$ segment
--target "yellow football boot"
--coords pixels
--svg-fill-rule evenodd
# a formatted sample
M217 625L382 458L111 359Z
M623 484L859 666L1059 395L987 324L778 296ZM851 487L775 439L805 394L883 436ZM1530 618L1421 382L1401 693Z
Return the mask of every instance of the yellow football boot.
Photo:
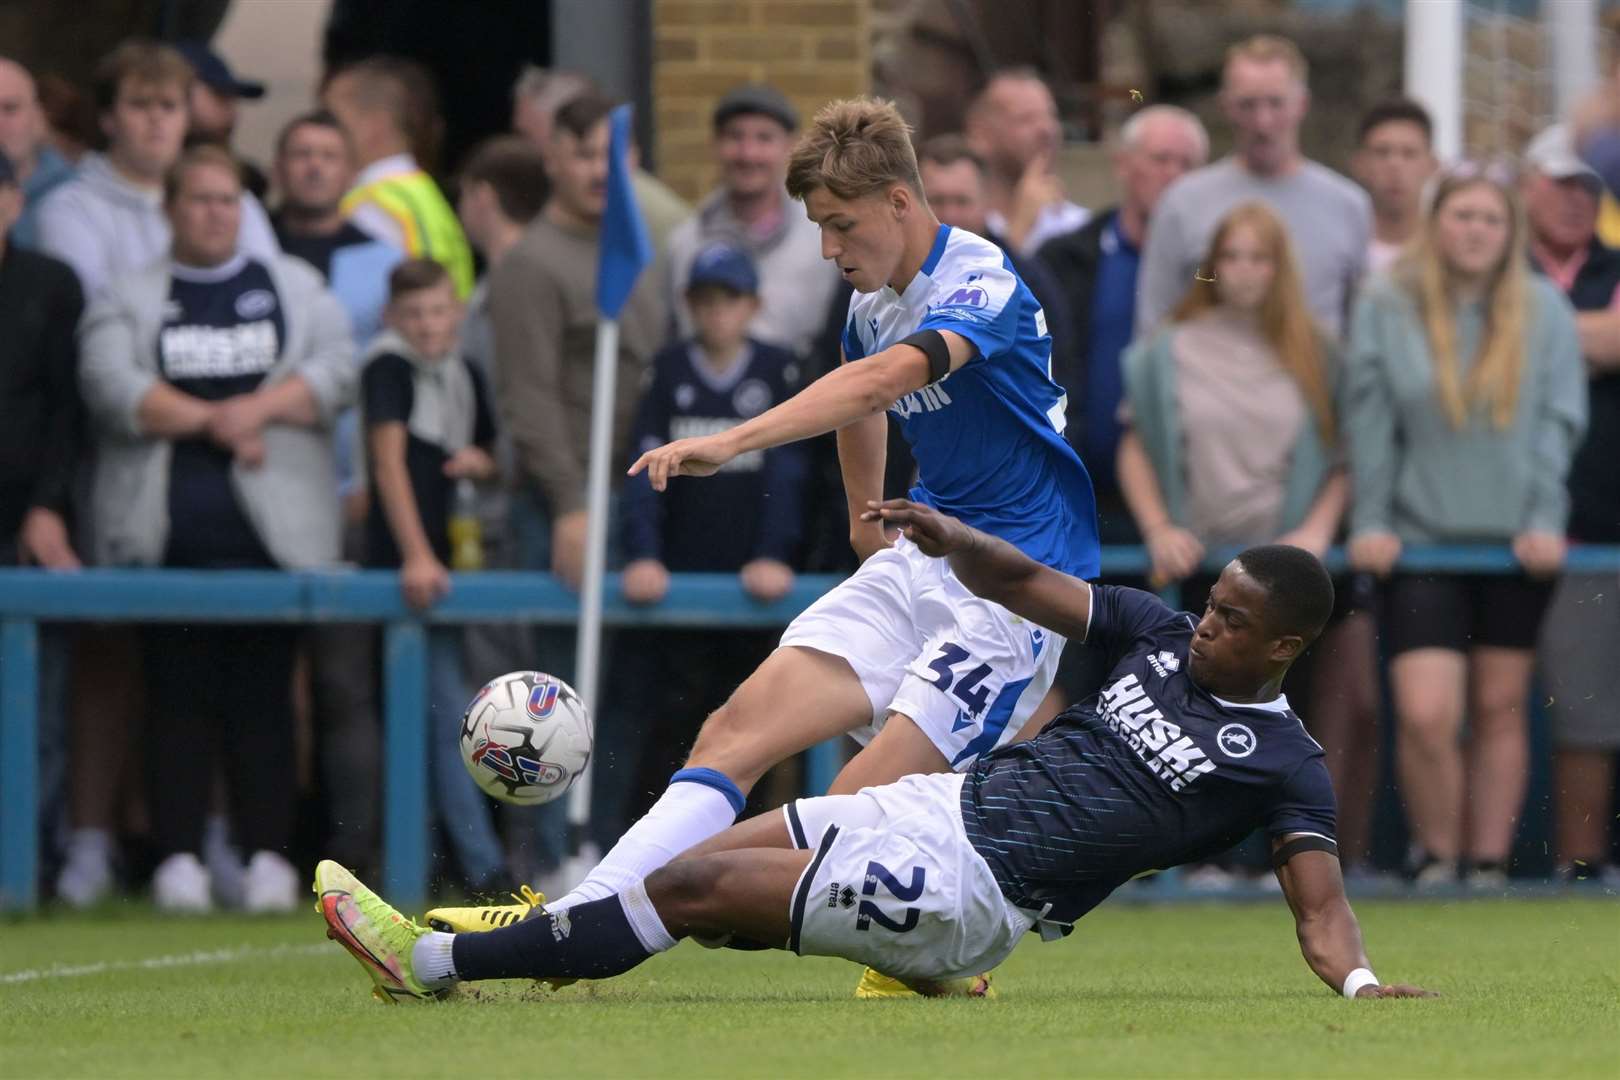
M535 892L528 884L520 885L519 892L511 894L516 902L511 904L468 907L444 907L432 909L425 914L424 919L430 929L450 933L479 932L503 928L520 922L535 910L543 908L545 895Z
M926 996L933 997L996 997L990 973L950 980L941 980L931 983L926 994L920 993L899 980L885 975L871 968L866 968L853 996L859 999L872 999Z

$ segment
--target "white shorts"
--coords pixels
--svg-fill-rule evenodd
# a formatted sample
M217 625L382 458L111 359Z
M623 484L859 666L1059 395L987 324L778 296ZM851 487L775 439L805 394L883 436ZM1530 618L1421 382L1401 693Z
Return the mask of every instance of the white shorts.
M910 717L955 768L963 771L980 755L1012 740L1042 701L1055 676L1065 639L971 593L954 575L947 560L928 558L904 537L867 559L854 574L817 600L787 627L780 644L808 647L844 658L852 666L872 704L872 723L850 733L863 746L880 730L891 711Z
M965 835L959 807L963 776L948 773L910 776L892 784L864 789L855 794L801 799L782 808L795 848L816 848L792 895L790 947L797 954L837 956L861 962L895 978L946 979L976 976L1001 964L1036 918L1005 899L988 866Z

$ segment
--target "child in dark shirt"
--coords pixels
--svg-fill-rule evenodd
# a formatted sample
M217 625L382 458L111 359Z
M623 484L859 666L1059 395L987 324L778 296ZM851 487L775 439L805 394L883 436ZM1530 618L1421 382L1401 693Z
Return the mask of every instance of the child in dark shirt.
M447 271L435 261L411 258L391 273L385 332L373 342L361 378L361 411L371 499L367 529L367 565L399 569L401 589L410 606L425 610L449 592L449 520L457 482L490 479L496 471L490 451L495 434L488 394L480 372L460 354L457 337L463 313ZM429 634L429 763L437 808L468 883L475 888L493 885L504 875L504 856L482 796L461 763L459 720L469 699L461 663L461 628L433 627Z
M743 454L700 483L677 479L664 493L653 492L645 473L628 479L621 496L626 564L621 578L626 599L635 604L657 604L667 592L671 571L737 573L746 592L763 603L779 599L792 588L801 537L808 460L802 443L767 450ZM789 398L798 386L797 361L790 353L748 338L747 328L759 306L757 273L749 257L737 248L716 244L698 252L685 294L696 330L695 339L670 345L655 357L650 383L641 402L631 442L637 453L682 437L723 430L740 423ZM641 790L660 790L704 719L774 647L777 634L751 631L681 635L661 631L655 648L620 650L626 661L650 666L644 677L625 680L641 716L658 718L643 755Z

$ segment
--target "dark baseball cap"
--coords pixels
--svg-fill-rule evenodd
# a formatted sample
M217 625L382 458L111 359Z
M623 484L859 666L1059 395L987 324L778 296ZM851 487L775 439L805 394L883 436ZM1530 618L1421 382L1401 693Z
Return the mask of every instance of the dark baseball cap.
M721 97L715 108L713 116L713 126L717 130L731 119L739 115L756 114L763 115L775 120L790 132L797 130L799 123L798 112L781 92L766 84L750 83L734 87Z
M720 286L744 295L755 295L758 291L758 275L753 261L746 252L729 244L715 243L701 249L694 259L688 276L687 291L706 286Z
M18 182L14 167L8 156L0 150L0 186L16 186Z
M261 98L265 93L264 83L240 80L231 70L224 60L206 43L194 40L179 43L176 47L193 68L197 78L217 93L226 97L253 99Z

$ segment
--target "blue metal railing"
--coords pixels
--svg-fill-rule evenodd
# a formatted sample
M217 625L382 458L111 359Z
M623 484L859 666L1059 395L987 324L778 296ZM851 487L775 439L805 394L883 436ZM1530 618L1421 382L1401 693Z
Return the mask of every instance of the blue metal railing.
M389 894L411 904L422 899L427 879L425 624L518 623L567 626L577 620L578 598L546 574L505 571L456 576L450 596L425 614L409 610L401 597L396 574L384 571L330 572L90 570L67 574L0 568L0 909L30 909L37 903L39 622L379 623L384 635L383 839L384 881ZM734 574L683 574L674 576L667 598L655 607L633 607L625 601L615 574L607 584L604 617L607 626L718 628L783 626L839 580L832 576L801 576L788 595L767 605L746 596ZM1517 565L1503 547L1411 548L1402 555L1402 570L1494 574L1515 572ZM840 760L836 742L827 742L807 752L806 788L820 793L836 775ZM1620 572L1620 546L1577 548L1570 555L1567 572ZM1103 576L1141 574L1148 562L1142 547L1105 548ZM1235 551L1212 552L1205 565L1217 570ZM1342 553L1336 550L1324 560L1333 571L1344 568Z

